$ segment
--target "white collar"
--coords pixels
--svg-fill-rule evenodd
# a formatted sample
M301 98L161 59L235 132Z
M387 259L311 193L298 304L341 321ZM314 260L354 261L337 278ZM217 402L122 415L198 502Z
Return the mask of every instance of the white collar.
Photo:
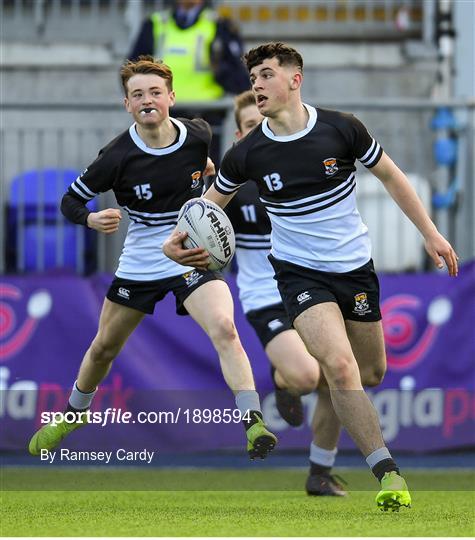
M183 123L176 119L169 117L172 123L178 128L179 132L179 136L177 142L168 147L160 148L154 148L148 147L145 143L140 137L136 129L136 123L132 124L132 125L129 129L129 133L134 143L143 151L149 154L156 155L164 155L169 154L179 149L183 144L185 140L187 135L187 131L186 127Z
M278 136L274 134L268 125L268 118L265 118L262 122L262 132L269 138L277 142L288 142L296 140L301 138L308 134L313 128L316 124L317 120L317 112L315 108L304 103L303 104L309 114L309 118L306 127L302 130L292 134L288 135Z

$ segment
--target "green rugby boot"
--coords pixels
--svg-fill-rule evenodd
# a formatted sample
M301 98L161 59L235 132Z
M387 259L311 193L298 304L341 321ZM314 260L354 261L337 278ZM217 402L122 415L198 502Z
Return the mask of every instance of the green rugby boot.
M247 450L251 460L258 458L264 459L270 451L271 452L277 443L277 437L268 430L262 418L257 413L253 413L256 422L249 427L246 431L247 441Z
M87 415L81 414L78 422L70 423L64 421L54 424L50 423L42 427L34 434L29 443L29 452L33 455L40 455L41 450L51 450L58 446L63 439L71 432L87 424Z
M411 497L405 480L395 471L384 473L384 476L381 481L381 489L375 499L377 505L382 511L386 511L390 510L395 511L399 511L400 506L411 507Z

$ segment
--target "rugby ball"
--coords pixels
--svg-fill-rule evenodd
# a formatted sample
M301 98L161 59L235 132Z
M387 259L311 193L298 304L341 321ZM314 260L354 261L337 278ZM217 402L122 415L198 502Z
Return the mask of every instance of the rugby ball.
M193 248L200 247L205 249L209 254L210 262L208 268L210 270L219 270L225 267L233 257L235 250L235 237L233 227L226 213L216 204L206 199L200 198L195 198L186 202L180 210L178 217L176 230L182 232L186 232L189 234L183 244L187 248Z

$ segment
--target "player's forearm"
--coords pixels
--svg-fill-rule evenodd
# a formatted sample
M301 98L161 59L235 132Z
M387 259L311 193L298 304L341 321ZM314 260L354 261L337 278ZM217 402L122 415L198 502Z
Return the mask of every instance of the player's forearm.
M63 197L61 204L61 211L66 218L73 223L83 225L87 225L87 220L90 210L86 206L86 204L79 199L73 196L69 193L66 193Z
M224 195L217 191L215 187L212 184L209 189L204 193L202 197L212 201L222 208L225 208L227 204L231 201L235 194L228 195Z
M395 201L405 214L414 224L426 239L433 234L437 233L437 228L430 218L428 213L414 189L405 176L403 179L394 179L388 182L384 182L385 187Z
M382 159L383 163L377 165L373 171L383 184L385 188L404 213L414 224L426 239L438 232L422 202L407 177L390 159L386 154Z

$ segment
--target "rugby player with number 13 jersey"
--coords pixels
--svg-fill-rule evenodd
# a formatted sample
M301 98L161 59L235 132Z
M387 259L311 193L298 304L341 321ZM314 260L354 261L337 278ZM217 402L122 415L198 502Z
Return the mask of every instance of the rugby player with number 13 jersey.
M249 180L255 181L272 225L270 258L284 305L292 323L312 356L317 358L329 385L333 406L340 421L361 451L382 487L376 497L376 505L384 510L410 506L411 498L406 484L383 439L376 411L363 388L355 348L360 348L373 366L385 364L384 343L379 306L379 286L372 262L368 233L355 205L356 158L376 175L396 202L424 236L426 250L440 269L444 258L450 275L457 276L457 257L452 247L437 230L407 178L360 122L350 115L313 107L302 103L303 61L299 52L283 43L268 43L248 51L245 59L259 112L266 117L262 124L226 153L215 183L203 195L224 208L236 191ZM166 254L180 262L186 255L177 247ZM198 253L195 260L187 258L188 264L200 265Z

